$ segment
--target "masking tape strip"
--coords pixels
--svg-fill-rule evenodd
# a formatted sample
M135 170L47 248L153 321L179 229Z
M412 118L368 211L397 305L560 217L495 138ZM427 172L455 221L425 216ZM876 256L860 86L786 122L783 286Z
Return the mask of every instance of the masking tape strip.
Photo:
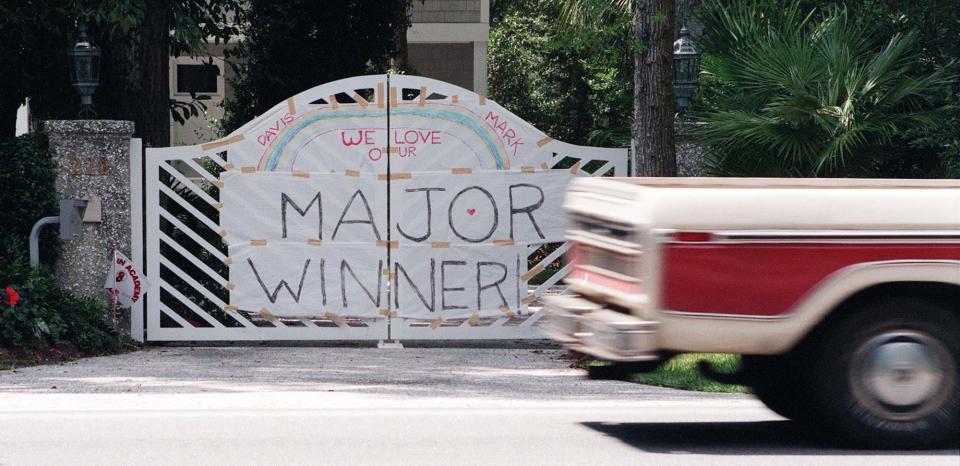
M431 242L431 247L435 249L446 249L450 247L450 242Z
M528 304L536 300L538 296L530 294L532 295L528 295L521 300L522 305L523 304Z
M253 246L266 246L267 244L267 240L263 239L255 239L250 241L250 245Z
M398 104L397 92L397 88L395 86L391 86L389 90L390 94L389 96L390 106L395 108Z
M299 170L295 170L292 172L292 176L296 177L309 178L311 174L307 171Z
M533 173L535 172L535 168L530 166L522 166L521 168L521 172L526 173Z
M395 146L391 147L384 147L380 148L382 152L387 153L395 153L399 154L400 152L400 148Z
M268 309L264 307L265 308L261 308L259 312L264 318L273 322L277 321L277 319Z
M227 162L227 163L223 165L223 169L228 171L234 169L235 167L235 165L231 162Z
M236 288L236 284L232 282L226 282L224 285L225 288L232 291L233 290Z
M334 110L339 108L339 104L336 99L334 95L330 95L328 99L328 102Z
M369 104L369 102L357 93L353 93L352 97L356 103L358 103L361 107L365 109Z
M451 103L458 103L459 99L459 97L458 95L454 95L452 96L451 97Z
M531 269L519 277L523 280L526 281L544 270L546 268L542 264L538 264L538 265Z
M228 305L224 306L223 310L227 312L236 312L238 311L238 307L234 305Z
M286 102L287 102L288 113L292 115L296 114L296 106L294 101L292 97L288 98Z
M228 234L228 232L224 229L223 229L218 232L218 233L221 238L225 238Z
M321 245L321 241L317 239L309 239L308 238L307 243L309 246L319 246Z
M453 175L472 174L473 171L472 168L466 167L462 167L460 168L453 168L452 167L451 172Z
M329 311L324 312L324 317L330 320L339 325L344 323L346 319L343 317L339 315Z
M245 174L248 174L257 172L257 167L253 166L245 166L241 167L241 172Z
M432 321L431 326L430 326L433 331L436 331L439 326L443 324L444 320L442 317L438 317L438 318Z
M220 180L215 180L211 183L218 188L222 189L225 185L224 181Z
M223 208L224 206L225 205L221 202L217 202L212 205L215 209L219 210Z
M389 318L396 318L398 314L397 313L396 311L392 311L385 309L379 309L378 314Z
M495 240L494 239L493 244L497 246L510 246L515 244L516 243L512 240L508 239L504 240Z
M407 172L405 173L400 173L380 174L378 176L378 180L382 181L391 180L397 180L412 179L412 173Z
M474 312L467 321L469 326L474 326L478 323L479 319L479 314L476 312Z
M384 268L382 272L384 273L382 274L388 278L388 279L392 279L393 275L389 268Z
M427 96L427 91L425 86L421 86L420 88L419 101L418 106L423 107L425 104Z
M356 170L346 170L345 173L346 176L353 177L358 177L360 176L360 172Z
M207 143L202 145L200 150L205 151L239 142L244 140L244 134L240 134L223 140Z
M483 106L484 105L486 104L486 97L482 95L480 95L479 98L479 105Z
M377 86L377 104L378 108L384 108L384 83L378 83Z
M504 305L500 305L498 308L502 314L503 313L506 316L510 317L514 317L515 315L509 308L508 306Z
M569 169L570 173L576 175L579 170L581 165L581 161L579 160Z
M540 168L544 170L548 170L549 169L549 165L545 162L543 162L542 164L541 162Z
M398 240L387 241L383 240L379 240L375 242L378 247L386 247L392 249L397 249L399 248L399 244Z
M232 258L228 257L227 257L223 259L224 266L225 265L230 265L234 263L234 261Z
M537 147L539 148L544 146L548 144L554 140L554 139L548 136L537 141Z

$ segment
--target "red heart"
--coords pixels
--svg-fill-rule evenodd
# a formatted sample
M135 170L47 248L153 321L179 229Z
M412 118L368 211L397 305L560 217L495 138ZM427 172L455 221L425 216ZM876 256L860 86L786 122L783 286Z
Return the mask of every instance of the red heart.
M467 209L467 213L472 216L476 213L476 209L472 208L468 208L470 209Z

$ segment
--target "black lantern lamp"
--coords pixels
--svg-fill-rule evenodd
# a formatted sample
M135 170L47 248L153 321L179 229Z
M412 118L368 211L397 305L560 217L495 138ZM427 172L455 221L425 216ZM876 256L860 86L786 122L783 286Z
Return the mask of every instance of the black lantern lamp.
M79 113L79 118L93 118L97 115L94 110L92 97L99 83L101 51L98 47L90 43L87 36L85 22L81 19L78 24L79 36L77 43L66 51L70 59L71 82L81 97L81 109Z
M695 48L688 29L683 27L680 32L680 37L674 42L673 47L674 70L673 91L679 111L682 112L688 105L697 87L701 61L701 55Z

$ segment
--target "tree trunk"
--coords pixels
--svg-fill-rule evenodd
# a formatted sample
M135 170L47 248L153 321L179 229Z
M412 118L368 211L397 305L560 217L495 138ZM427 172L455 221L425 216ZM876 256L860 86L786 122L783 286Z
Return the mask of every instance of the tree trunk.
M675 0L633 0L635 40L642 47L639 53L634 53L634 113L635 119L633 131L636 151L634 155L638 176L676 176L676 158L673 135L674 118L672 89L673 71L672 44L674 39Z
M402 22L396 27L395 38L395 53L392 62L392 68L399 71L408 71L408 42L407 35L409 26L406 22ZM404 16L410 13L405 11L402 13Z
M169 78L169 56L170 12L165 0L147 0L146 3L140 38L140 69L143 86L143 94L136 129L146 145L152 147L166 147L170 145L170 124L169 103L170 99Z

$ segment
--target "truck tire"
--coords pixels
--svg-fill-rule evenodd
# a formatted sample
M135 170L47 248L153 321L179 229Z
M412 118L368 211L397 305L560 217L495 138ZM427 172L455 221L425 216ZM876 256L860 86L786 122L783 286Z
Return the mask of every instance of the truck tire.
M787 419L803 422L811 420L814 412L811 408L811 398L807 383L803 375L806 371L801 367L805 360L792 353L787 355L769 356L743 355L742 360L742 373L744 382L751 390L753 394L771 410Z
M956 439L960 430L960 386L958 362L960 329L957 315L935 303L917 298L897 297L875 301L824 325L823 332L814 337L817 356L812 372L814 393L827 425L842 438L860 446L903 449L936 447Z

